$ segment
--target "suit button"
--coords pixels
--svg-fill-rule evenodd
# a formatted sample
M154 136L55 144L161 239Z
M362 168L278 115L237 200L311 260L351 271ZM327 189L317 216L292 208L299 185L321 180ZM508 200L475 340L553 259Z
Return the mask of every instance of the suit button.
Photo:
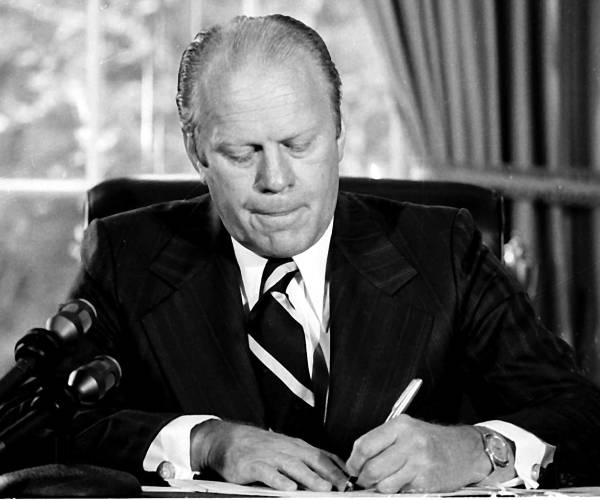
M534 481L537 481L539 477L540 471L540 464L537 464L537 463L532 466L531 476Z

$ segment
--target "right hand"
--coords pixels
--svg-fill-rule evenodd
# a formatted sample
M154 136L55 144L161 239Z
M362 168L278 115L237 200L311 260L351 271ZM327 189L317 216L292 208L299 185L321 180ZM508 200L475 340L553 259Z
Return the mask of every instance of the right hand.
M343 490L347 477L343 471L345 465L337 456L312 446L302 440L251 426L216 420L209 420L194 427L191 436L191 463L193 470L212 469L229 482L240 484L260 482L275 489L293 491L300 487L314 491L330 491L334 485L339 491Z

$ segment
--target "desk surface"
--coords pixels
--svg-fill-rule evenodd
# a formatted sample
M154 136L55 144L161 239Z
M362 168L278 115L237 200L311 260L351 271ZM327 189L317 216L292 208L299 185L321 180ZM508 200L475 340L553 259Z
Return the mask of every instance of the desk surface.
M490 497L536 499L541 497L552 498L600 498L600 487L589 487L567 488L555 490L528 490L515 488L499 489L473 487L465 488L455 492L433 494L411 493L403 493L392 495L379 494L373 491L365 490L348 493L336 492L322 493L306 491L285 492L273 490L269 488L237 485L223 482L190 480L171 480L171 487L159 486L143 486L143 497L162 498L199 498L238 498L242 497L267 498L320 498L327 499L336 498L359 497L363 499L380 499L385 497L408 498L412 500L423 498L486 498Z

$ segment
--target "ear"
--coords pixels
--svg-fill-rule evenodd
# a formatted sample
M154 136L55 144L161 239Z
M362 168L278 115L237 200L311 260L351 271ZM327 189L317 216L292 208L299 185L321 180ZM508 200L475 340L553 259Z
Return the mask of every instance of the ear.
M341 125L340 129L340 132L337 139L336 140L337 144L338 158L338 163L339 161L340 163L343 158L344 154L344 150L346 130L345 123L342 117L340 125Z
M204 178L204 170L207 166L200 158L197 151L195 137L193 133L182 130L185 147L187 155L191 162L194 168L200 175L203 180Z

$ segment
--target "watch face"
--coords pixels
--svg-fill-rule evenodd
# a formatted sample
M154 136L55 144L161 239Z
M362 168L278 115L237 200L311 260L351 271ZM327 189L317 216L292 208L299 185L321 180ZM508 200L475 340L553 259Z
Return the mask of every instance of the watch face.
M491 434L487 434L485 437L487 451L489 455L491 460L499 467L504 467L508 465L509 459L509 448L507 442L501 437L497 435Z

